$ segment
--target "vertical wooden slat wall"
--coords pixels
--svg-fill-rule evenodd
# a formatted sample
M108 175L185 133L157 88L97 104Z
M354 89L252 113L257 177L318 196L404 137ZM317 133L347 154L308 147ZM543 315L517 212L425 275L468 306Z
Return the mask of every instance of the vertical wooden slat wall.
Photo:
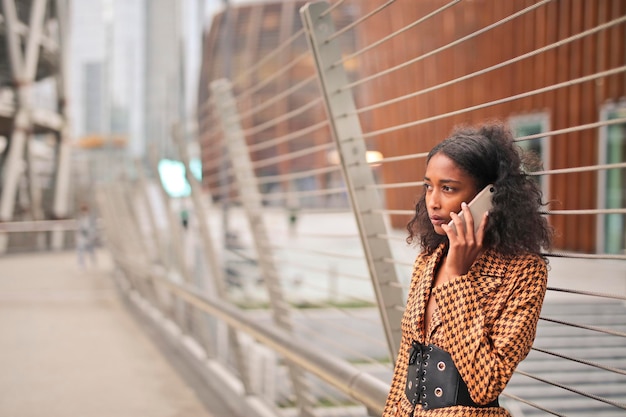
M605 0L591 0L582 2L554 1L477 37L439 53L386 78L385 82L397 86L392 93L398 96L436 85L537 49L624 15L626 2ZM417 111L412 120L454 111L556 84L624 65L624 24L596 35L575 41L508 66L417 97L411 101L375 110L371 129L376 130L409 120L397 120L401 106L428 110ZM586 82L428 123L382 136L375 142L385 157L424 152L441 140L458 124L473 124L496 119L505 121L513 115L547 112L551 129L555 130L597 121L603 104L625 97L624 75L620 74L593 82ZM447 44L536 3L532 0L505 2L483 0L459 3L451 13L445 12L399 36L397 44L405 46L389 54L372 53L363 58L362 72L366 75L382 70L376 63L382 62L390 67ZM550 208L560 210L597 208L597 173L591 172L551 175L550 183L551 194L544 197L552 203ZM598 129L587 129L582 131L552 136L549 140L550 154L549 168L556 169L598 164ZM555 249L584 252L595 252L595 217L591 215L551 215L550 220L557 232ZM399 182L419 180L424 171L423 160L383 165L384 182ZM402 14L404 19L418 19L448 2L431 0L400 7L390 7L389 13ZM392 189L387 191L386 201L389 209L406 209L412 206L416 196L421 190ZM381 13L359 32L363 45L373 42L389 33L389 28L383 23L387 16ZM374 103L388 98L389 92L381 82L372 83L368 96ZM393 216L393 227L403 228L408 219L404 216ZM378 3L373 0L366 0L371 6ZM410 83L417 78L421 83Z

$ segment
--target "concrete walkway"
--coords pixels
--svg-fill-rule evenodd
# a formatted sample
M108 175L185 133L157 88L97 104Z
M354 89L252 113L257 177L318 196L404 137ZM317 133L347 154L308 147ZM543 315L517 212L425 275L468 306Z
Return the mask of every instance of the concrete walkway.
M15 417L140 417L210 417L204 405L137 323L123 305L111 279L112 265L105 251L99 251L98 266L90 266L82 270L78 267L75 253L71 252L0 256L0 375L0 416Z

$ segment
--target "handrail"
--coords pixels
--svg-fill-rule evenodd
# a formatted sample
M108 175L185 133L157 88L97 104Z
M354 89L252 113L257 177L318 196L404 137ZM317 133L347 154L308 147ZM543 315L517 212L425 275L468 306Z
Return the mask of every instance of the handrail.
M339 389L378 413L382 413L389 387L386 383L334 356L308 346L306 341L298 340L294 335L282 330L275 326L271 327L261 325L244 314L237 308L221 300L208 297L189 285L174 283L165 276L162 270L155 269L151 272L158 281L187 302L225 322L232 327L245 332L299 366Z
M0 232L12 233L35 232L41 232L61 230L68 231L77 229L77 221L74 219L66 219L64 220L49 220L27 221L0 222Z

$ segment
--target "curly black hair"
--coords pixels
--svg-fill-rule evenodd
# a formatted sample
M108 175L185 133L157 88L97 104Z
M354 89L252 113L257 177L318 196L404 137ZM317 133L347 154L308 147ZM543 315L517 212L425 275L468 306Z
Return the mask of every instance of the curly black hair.
M426 160L427 165L433 156L440 152L452 160L460 168L473 177L479 190L489 184L494 184L493 205L486 228L483 245L488 248L494 248L500 253L512 255L521 251L539 254L551 246L552 230L546 219L538 210L544 205L539 185L527 173L540 167L539 158L534 154L524 151L514 143L512 132L501 123L492 123L477 127L459 127L446 139L435 146L429 153ZM442 243L447 241L447 236L435 233L427 212L424 193L415 204L415 215L407 225L408 236L407 243L414 243L417 239L423 251L431 252Z

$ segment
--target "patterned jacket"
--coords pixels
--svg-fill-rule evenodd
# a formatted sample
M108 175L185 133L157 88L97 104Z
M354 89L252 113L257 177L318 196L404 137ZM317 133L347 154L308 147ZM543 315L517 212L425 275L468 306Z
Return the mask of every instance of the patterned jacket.
M431 254L420 254L415 261L406 308L401 323L402 337L391 386L383 417L435 416L442 417L462 416L467 417L510 417L509 411L500 407L480 408L460 406L447 407L426 411L419 404L414 408L404 394L409 352L413 340L426 344L432 343L449 352L469 390L472 399L478 404L488 404L500 394L510 379L515 368L527 356L535 337L537 323L546 290L547 278L546 262L537 254L524 254L513 256L504 256L493 250L486 250L472 265L469 272L433 289L431 294L436 298L437 306L428 332L424 331L424 316L436 269L442 259L445 247L441 245Z

